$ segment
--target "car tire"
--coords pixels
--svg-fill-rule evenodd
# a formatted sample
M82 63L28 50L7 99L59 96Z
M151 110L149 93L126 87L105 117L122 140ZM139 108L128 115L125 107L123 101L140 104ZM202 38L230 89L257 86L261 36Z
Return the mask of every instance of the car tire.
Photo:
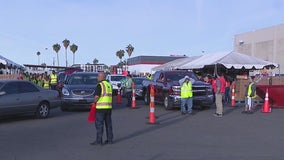
M41 102L37 108L36 113L36 117L42 119L44 119L48 117L50 112L50 107L48 103L46 102Z
M150 103L150 94L148 89L147 88L144 94L144 103L147 105L151 104Z
M164 103L163 104L165 109L168 110L172 109L173 107L173 101L171 101L168 94L165 94L164 97Z

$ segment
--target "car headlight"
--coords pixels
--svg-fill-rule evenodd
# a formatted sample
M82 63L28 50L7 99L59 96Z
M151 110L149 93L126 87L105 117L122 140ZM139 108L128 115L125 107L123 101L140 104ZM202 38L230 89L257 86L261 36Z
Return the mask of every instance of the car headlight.
M62 89L62 94L66 96L69 96L70 95L69 91L65 88Z

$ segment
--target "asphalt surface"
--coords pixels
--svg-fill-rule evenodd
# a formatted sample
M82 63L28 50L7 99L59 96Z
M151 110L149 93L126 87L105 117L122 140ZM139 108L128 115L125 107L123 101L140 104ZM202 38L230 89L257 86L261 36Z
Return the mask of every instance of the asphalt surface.
M194 110L193 115L181 115L179 109L166 110L161 106L155 105L156 124L149 124L149 107L144 105L142 101L137 101L137 109L128 108L121 104L114 103L113 118L114 145L94 146L88 144L95 140L96 132L94 123L87 123L88 111L77 111L61 112L59 108L52 111L49 118L44 120L36 119L30 116L18 117L13 117L0 120L0 160L91 160L95 159L104 160L198 160L204 160L208 159L213 160L269 160L267 159L279 160L284 159L284 154L282 151L284 146L283 109L272 109L272 113L261 113L261 105L255 109L255 113L249 115L240 113L243 109L240 104L238 107L224 107L224 117L218 118L213 116L215 109L213 105L212 108L201 110Z

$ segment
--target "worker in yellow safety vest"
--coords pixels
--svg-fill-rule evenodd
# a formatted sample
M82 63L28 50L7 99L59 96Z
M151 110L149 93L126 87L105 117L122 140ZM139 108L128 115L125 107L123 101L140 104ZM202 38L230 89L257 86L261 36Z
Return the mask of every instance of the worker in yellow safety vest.
M103 143L103 134L104 126L105 124L106 132L106 136L107 138L104 144L112 144L113 142L112 120L111 118L112 110L112 86L109 82L105 80L106 75L102 72L99 72L98 77L98 82L99 82L96 87L94 95L94 103L96 103L96 129L97 131L96 140L93 142L89 144L94 145L102 145Z
M185 113L191 114L192 112L193 101L192 99L193 95L192 90L192 83L189 77L187 76L185 76L184 79L184 81L181 86L181 114L187 114ZM187 110L186 107L186 103L187 105Z
M50 87L52 90L56 90L57 82L57 74L56 76L54 69L50 75Z
M256 98L256 85L254 81L255 76L250 76L249 79L249 83L246 89L245 96L245 108L243 112L242 110L242 113L251 114L253 113L253 108L254 98Z

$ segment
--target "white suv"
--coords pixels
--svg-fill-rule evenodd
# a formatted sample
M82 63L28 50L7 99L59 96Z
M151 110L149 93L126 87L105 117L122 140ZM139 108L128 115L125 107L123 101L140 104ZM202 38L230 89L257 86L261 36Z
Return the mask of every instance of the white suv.
M122 83L126 81L127 77L128 76L117 74L109 74L108 76L107 74L106 80L110 82L113 88L113 94L116 95L118 90L118 84L120 84L122 88L123 83L122 85Z

